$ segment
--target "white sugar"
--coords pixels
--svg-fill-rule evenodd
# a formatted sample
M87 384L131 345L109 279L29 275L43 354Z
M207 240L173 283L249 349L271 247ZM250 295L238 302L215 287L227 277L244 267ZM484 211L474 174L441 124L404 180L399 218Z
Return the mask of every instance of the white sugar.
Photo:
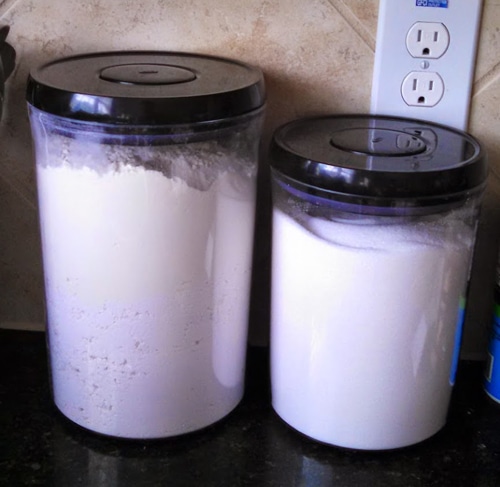
M474 232L453 213L445 217L402 222L396 218L376 219L369 223L332 221L310 217L301 224L275 208L273 224L272 330L271 334L273 407L284 420L303 433L321 441L345 447L365 449L390 449L415 443L432 435L444 425L451 391L450 379L460 301L464 297Z

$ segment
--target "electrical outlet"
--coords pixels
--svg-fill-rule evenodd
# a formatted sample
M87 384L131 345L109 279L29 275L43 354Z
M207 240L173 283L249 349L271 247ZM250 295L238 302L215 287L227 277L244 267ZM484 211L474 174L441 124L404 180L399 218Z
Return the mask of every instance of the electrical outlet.
M425 107L434 107L442 99L444 92L444 82L438 73L423 71L413 71L406 76L402 83L401 92L402 98L408 106Z
M469 112L483 0L380 0L370 113L377 114L399 116L431 121L466 130L468 125Z
M436 59L442 57L448 48L450 40L449 32L444 24L437 22L417 22L409 29L406 39L406 44L408 51L413 58L423 58Z

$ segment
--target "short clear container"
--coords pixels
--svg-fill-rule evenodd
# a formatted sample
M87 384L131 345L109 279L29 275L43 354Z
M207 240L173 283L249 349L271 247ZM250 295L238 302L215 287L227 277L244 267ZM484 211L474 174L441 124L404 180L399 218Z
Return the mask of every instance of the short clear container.
M32 71L28 86L28 102L35 150L47 309L47 329L54 403L68 419L94 432L117 437L141 439L169 437L201 429L221 419L236 407L243 395L251 271L258 147L264 104L264 84L260 70L231 60L190 54L153 52L95 53L57 60Z
M459 356L468 283L481 198L487 174L485 154L478 142L467 134L445 127L418 121L384 117L343 115L294 121L276 130L271 147L273 190L273 222L271 338L272 405L280 417L296 430L321 442L354 449L377 450L398 448L417 443L437 433L445 424Z

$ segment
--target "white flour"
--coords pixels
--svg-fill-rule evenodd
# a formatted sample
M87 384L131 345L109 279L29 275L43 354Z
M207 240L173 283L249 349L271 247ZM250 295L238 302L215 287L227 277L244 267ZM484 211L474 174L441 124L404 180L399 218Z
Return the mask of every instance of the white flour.
M178 177L168 177L160 172L118 163L96 170L55 161L53 165L38 164L38 182L48 315L51 368L55 403L62 412L73 421L94 431L119 437L142 438L166 437L192 431L211 424L229 413L242 398L254 213L254 178L225 172L203 184L203 190L190 186ZM85 155L110 162L103 154Z
M460 299L464 295L474 232L452 214L447 219L430 222L386 225L344 223L311 218L303 226L275 208L273 226L272 334L271 338L273 407L286 422L306 435L327 443L359 449L390 449L415 443L432 435L444 425L451 391L450 374Z

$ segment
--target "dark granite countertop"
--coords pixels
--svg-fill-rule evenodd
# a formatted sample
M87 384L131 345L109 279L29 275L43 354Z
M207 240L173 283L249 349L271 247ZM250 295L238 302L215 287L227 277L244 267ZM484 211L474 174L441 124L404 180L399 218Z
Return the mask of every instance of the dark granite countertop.
M50 395L44 333L0 330L0 485L12 487L33 485L52 486L126 487L157 486L355 486L441 486L496 486L500 486L500 407L485 396L481 386L482 364L477 362L461 362L447 426L432 438L418 445L399 450L384 452L351 451L319 444L290 429L275 414L270 406L267 349L253 348L249 349L246 394L240 405L225 419L203 431L176 438L144 442L110 439L86 431L69 422L53 406Z

